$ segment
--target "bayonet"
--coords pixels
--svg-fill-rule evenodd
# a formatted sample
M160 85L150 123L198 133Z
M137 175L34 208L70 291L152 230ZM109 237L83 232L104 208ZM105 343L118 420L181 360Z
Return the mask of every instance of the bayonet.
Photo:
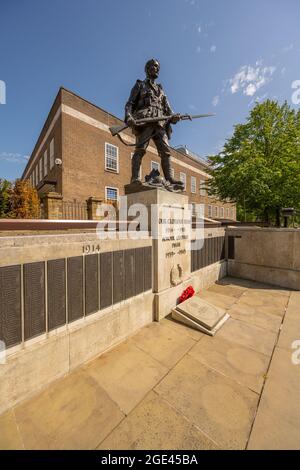
M202 114L196 115L182 114L176 115L178 114L173 114L173 115L157 117L148 117L140 119L135 120L135 126L138 127L148 124L155 123L163 121L169 121L171 120L173 116L178 116L180 121L181 120L190 120L207 117L214 116L216 115L214 114ZM110 127L109 129L113 137L114 136L119 135L122 131L126 130L129 126L125 123L124 124Z

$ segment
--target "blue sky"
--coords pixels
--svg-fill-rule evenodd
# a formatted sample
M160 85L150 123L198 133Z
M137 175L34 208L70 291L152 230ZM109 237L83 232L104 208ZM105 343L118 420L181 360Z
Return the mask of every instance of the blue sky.
M300 80L299 60L300 52L300 0L147 0L0 0L0 80L6 84L6 104L0 104L0 177L11 179L20 176L60 86L66 87L90 101L118 116L123 117L124 104L136 79L144 77L144 62L153 56L161 62L160 79L175 112L192 113L216 112L216 117L191 122L182 122L175 126L171 142L172 146L184 144L201 156L218 152L227 137L232 133L233 125L245 119L256 99L275 98L281 102L286 100L292 105L292 86L293 81Z

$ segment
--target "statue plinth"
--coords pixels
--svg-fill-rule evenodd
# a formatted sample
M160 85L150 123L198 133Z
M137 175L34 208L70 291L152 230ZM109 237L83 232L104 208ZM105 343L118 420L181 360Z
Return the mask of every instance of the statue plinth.
M147 231L151 232L153 252L153 291L155 294L155 318L158 320L167 315L176 304L177 299L181 293L191 280L191 230L190 211L188 205L188 196L171 192L163 188L146 187L140 191L136 191L128 194L127 202L129 211L133 205L141 205L136 209L140 215L145 211L145 217L148 218L147 227L141 227L141 231Z
M162 186L156 186L150 185L146 183L138 182L134 182L124 186L125 191L125 195L147 191L155 189L163 189L165 188L161 185Z

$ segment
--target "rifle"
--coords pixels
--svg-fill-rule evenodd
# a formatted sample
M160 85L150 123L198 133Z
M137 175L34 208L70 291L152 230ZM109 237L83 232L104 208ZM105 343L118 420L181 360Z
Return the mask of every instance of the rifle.
M173 116L178 116L180 121L181 120L190 120L198 118L208 117L211 116L215 116L215 114L206 114L194 115L192 116L188 114L173 114L168 116L154 117L155 118L148 117L141 119L135 120L135 125L136 127L146 125L144 124L154 123L162 121L167 121L171 120ZM109 129L113 137L114 136L119 135L122 131L126 130L129 126L125 123L124 124L110 127Z

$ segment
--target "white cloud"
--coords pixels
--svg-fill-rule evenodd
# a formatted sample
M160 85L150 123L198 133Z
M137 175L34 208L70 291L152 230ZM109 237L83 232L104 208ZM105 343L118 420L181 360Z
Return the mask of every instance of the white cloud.
M188 105L189 109L190 109L194 111L196 110L196 106L194 104L190 104Z
M220 99L218 95L214 96L214 97L212 101L212 104L215 108L219 103L219 101Z
M212 45L210 49L210 52L214 53L216 50L216 46L214 45Z
M288 52L292 50L293 50L294 46L293 42L292 44L291 42L290 44L286 46L281 50L285 53Z
M201 52L201 47L198 45L196 50L198 54L199 53Z
M286 71L286 67L282 67L281 72L282 77L284 74L285 76Z
M236 74L232 78L227 81L227 85L229 85L231 93L234 94L240 91L247 96L252 96L262 87L271 81L274 73L277 67L271 66L263 66L262 61L257 61L255 66L247 65L243 65Z
M245 95L249 96L253 96L255 93L257 89L255 85L256 84L250 83L246 88L244 92Z
M199 25L197 29L198 33L201 33L201 26Z
M29 157L30 156L20 154L18 153L13 153L4 152L0 153L0 161L7 161L13 163L23 163L28 161Z

